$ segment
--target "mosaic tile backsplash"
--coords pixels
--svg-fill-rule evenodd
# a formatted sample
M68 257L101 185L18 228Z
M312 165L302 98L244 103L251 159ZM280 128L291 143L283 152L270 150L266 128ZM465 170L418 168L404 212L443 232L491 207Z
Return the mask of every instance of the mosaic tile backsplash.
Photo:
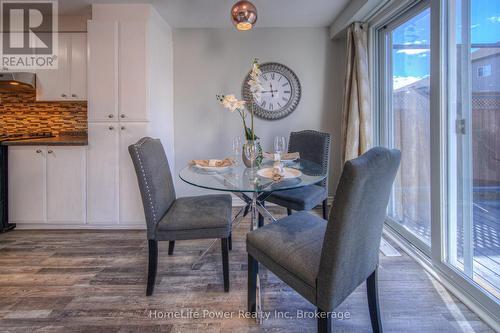
M0 93L0 134L8 134L38 132L51 132L56 135L62 132L87 132L87 102L37 102L35 92L18 92L16 93Z

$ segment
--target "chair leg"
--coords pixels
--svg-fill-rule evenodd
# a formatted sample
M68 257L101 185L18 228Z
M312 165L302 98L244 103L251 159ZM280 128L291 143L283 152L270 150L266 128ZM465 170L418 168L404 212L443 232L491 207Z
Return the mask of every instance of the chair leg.
M232 249L232 233L230 233L228 239L228 243L229 251L233 250Z
M157 270L158 252L158 242L154 240L148 240L149 252L148 274L147 285L146 296L151 296L153 292Z
M381 318L380 314L380 310L378 292L378 269L374 269L376 270L368 277L367 282L367 295L372 329L374 333L382 333L383 331Z
M328 218L328 206L327 199L325 199L322 204L323 215L323 219L327 220Z
M292 210L288 208L287 209L287 214L288 216L292 215Z
M175 241L169 241L168 255L173 255L175 245Z
M264 226L264 219L263 214L262 216L259 212L258 217L258 226L259 228L263 226ZM261 204L264 208L265 206L265 202L261 202Z
M258 268L258 262L250 255L248 255L248 275L247 279L248 283L247 288L247 311L251 313L256 313L256 288Z
M327 312L322 310L323 309L318 308L317 310L318 314L317 325L317 329L318 333L331 333L332 331L332 321L331 316L328 316Z
M229 285L230 287L229 278L229 269L228 248L228 239L226 238L222 238L221 241L221 248L222 256L223 270L224 290L225 292L229 292Z

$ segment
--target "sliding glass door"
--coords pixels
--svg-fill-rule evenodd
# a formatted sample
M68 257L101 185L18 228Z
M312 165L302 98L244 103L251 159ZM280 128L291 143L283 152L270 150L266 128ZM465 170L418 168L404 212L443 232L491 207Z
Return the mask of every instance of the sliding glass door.
M497 298L500 294L500 3L495 1L473 0L453 0L449 2L448 14L449 47L448 62L448 191L447 255L446 259L449 264Z
M384 93L381 101L384 111L382 119L383 139L386 146L399 149L402 153L401 165L396 179L388 212L389 222L397 231L425 252L429 252L431 236L430 166L430 80L431 76L430 67L431 56L430 43L430 7L424 4L404 13L383 28L380 33L381 65L384 73L380 78Z
M371 29L375 51L373 56L376 133L375 141L382 145L399 149L402 155L401 165L394 187L388 211L387 225L392 233L419 250L417 254L458 289L468 294L475 304L497 318L500 311L500 1L482 0L428 0L401 2L380 15Z

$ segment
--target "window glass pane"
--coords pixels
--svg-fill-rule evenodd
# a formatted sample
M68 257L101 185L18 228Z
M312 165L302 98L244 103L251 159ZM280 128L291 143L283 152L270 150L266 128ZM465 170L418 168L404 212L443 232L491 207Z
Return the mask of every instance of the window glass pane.
M448 140L449 162L449 177L448 256L446 260L498 298L500 290L500 1L478 0L450 0L450 39L452 43L449 61L449 136Z
M389 36L388 54L391 60L389 65L392 75L390 124L389 137L390 145L402 151L401 164L395 184L389 212L389 217L413 235L430 245L430 98L430 9L427 8L392 30Z

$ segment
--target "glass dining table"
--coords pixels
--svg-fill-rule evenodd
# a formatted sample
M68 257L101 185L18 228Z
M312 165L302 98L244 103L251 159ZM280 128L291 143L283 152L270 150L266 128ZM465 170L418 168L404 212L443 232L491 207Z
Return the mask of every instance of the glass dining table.
M253 168L247 168L240 163L239 165L230 167L221 171L213 171L200 168L194 165L189 165L185 167L180 171L179 176L184 182L194 186L211 190L230 192L243 201L244 205L238 211L234 217L232 223L233 227L241 222L242 219L250 213L251 219L250 231L263 225L265 220L272 222L276 221L275 217L266 209L264 202L273 192L298 188L318 183L325 179L326 175L319 164L303 159L299 159L291 162L283 162L284 167L298 170L297 177L287 178L277 181L259 175L261 169L273 167L273 162L269 161L262 163L259 167ZM257 275L258 294L257 303L257 312L261 314L260 297L260 279ZM213 246L217 240L214 240L210 245L200 256L193 266L194 269L202 258Z
M300 171L296 177L283 179L278 181L268 178L259 175L259 169L272 168L274 162L270 161L262 163L259 167L253 168L247 168L243 165L232 166L220 171L207 170L193 165L186 166L180 171L179 176L184 182L194 186L211 190L230 192L242 200L245 204L235 216L233 223L238 222L241 218L249 213L251 214L251 230L259 227L257 217L259 213L263 218L273 222L276 220L265 207L264 202L273 192L298 188L318 183L325 179L326 175L319 164L304 159L300 159L290 162L283 162L285 168L291 168Z

